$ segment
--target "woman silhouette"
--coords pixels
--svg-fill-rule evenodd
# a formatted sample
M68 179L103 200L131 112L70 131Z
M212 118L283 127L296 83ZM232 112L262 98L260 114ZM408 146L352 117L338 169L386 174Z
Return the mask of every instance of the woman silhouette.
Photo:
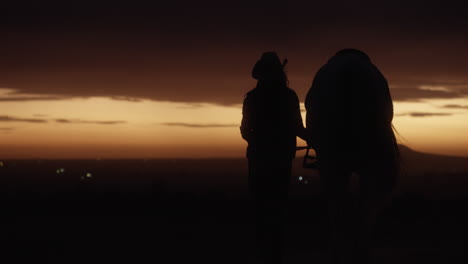
M311 136L310 141L316 151L322 187L328 202L328 213L330 224L330 243L331 263L343 263L352 258L352 263L370 263L369 243L373 224L378 210L389 196L395 184L398 167L399 152L392 126L393 106L386 79L370 60L364 52L354 49L344 49L335 54L317 73L305 101L307 113L306 120L307 128ZM348 183L352 172L359 175L360 195L357 208L350 208L348 192Z
M243 105L243 117L240 129L243 138L248 142L247 153L249 172L249 188L254 202L257 234L261 259L267 263L281 263L284 240L285 213L291 172L291 166L296 150L296 136L304 137L304 128L300 114L299 101L295 92L288 87L288 81L284 69L286 61L282 64L276 52L266 52L255 65L252 72L252 77L258 80L257 86L246 94Z

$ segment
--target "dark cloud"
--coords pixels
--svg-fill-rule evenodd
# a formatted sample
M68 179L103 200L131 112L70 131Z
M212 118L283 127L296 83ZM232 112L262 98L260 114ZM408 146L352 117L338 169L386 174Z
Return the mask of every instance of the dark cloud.
M0 115L0 122L20 122L37 123L47 123L48 121L44 119L32 118L23 118L15 117L4 115Z
M461 98L464 97L457 92L449 90L450 89L444 90L431 90L419 88L409 87L399 87L397 88L391 88L390 90L392 97L393 101L417 101L423 99L444 99Z
M177 108L182 109L198 109L203 107L204 105L200 103L188 103L186 104Z
M6 96L0 97L0 102L13 102L40 101L60 100L68 99L70 97L66 96L54 96L43 95L39 96L10 96L4 97Z
M410 79L397 80L390 84L391 92L393 100L398 101L417 101L427 99L446 99L465 98L468 94L463 90L468 89L468 83L465 76L458 79L449 80L439 79L433 76L427 76L427 78L418 80Z
M237 124L203 124L193 123L173 122L168 122L164 123L161 123L161 125L170 126L186 127L191 128L220 128L235 127L239 127L239 125Z
M109 125L122 124L127 122L125 121L116 120L104 121L93 121L89 120L73 119L65 119L59 118L61 119L55 119L54 121L58 123L65 124L94 124L105 125Z
M68 81L52 84L46 87L31 79L31 83L36 85L22 85L23 89L15 90L17 95L34 93L39 95L34 96L0 97L0 101L16 101L61 100L74 97L86 98L91 97L107 97L114 100L120 100L132 102L139 102L145 99L150 100L179 102L188 104L180 108L194 109L202 107L204 103L209 103L232 106L242 103L245 94L255 86L255 81L245 72L241 78L241 74L213 76L212 78L208 73L193 77L189 71L183 78L177 78L170 74L163 76L152 81L143 77L134 79L134 83L129 85L127 80L119 80L118 76L112 77L107 75L109 83L102 79L96 84L89 80L95 79L94 72L91 77L85 74L79 78L83 80L82 87L76 82L68 85ZM394 101L415 101L427 99L444 99L465 98L468 94L464 89L468 85L449 84L431 89L423 80L417 83L396 82L396 85L390 84L390 91ZM302 102L309 88L309 83L304 81L292 82L291 86L296 92ZM29 78L25 76L20 79L25 80ZM54 76L47 80L52 82ZM54 94L49 97L48 93ZM311 81L314 76L310 76ZM63 94L58 96L55 94Z
M458 109L468 109L468 105L451 104L446 104L448 105L444 105L443 108Z
M116 100L122 100L132 102L139 102L144 99L151 100L179 102L188 103L187 107L182 107L192 109L199 108L205 103L211 103L230 106L242 103L245 93L255 86L255 82L246 72L242 78L240 73L232 76L221 75L212 77L208 74L202 74L196 77L187 72L185 78L176 78L170 74L154 80L152 85L150 80L134 79L135 83L129 85L125 83L129 80L118 81L119 77L110 77L107 85L105 80L100 80L98 84L94 84L90 81L85 81L93 78L85 76L79 77L87 83L80 87L76 82L72 84L60 83L41 88L35 81L30 80L37 85L24 85L25 89L17 90L17 95L22 93L29 94L33 93L44 94L36 97L0 98L0 101L59 100L74 97L106 97ZM416 101L426 99L444 99L463 98L468 95L459 85L444 85L445 89L433 90L420 88L426 83L422 81L418 84L411 84L399 83L395 86L391 84L391 94L394 101ZM309 83L292 83L292 87L297 93L302 101L309 88ZM63 96L47 96L47 93L59 94L63 92ZM22 77L23 81L29 77ZM311 81L314 76L310 76ZM68 89L61 88L68 87Z
M136 102L141 102L142 100L142 98L138 98L125 96L111 96L110 99L115 100L121 101Z
M454 114L452 113L445 113L427 112L408 112L410 113L406 113L396 114L396 116L404 116L419 117L423 117L440 116L450 116Z
M91 120L71 119L67 119L60 118L52 120L58 123L65 124L91 124L110 125L121 124L126 123L126 121L116 120L111 120L97 121ZM0 122L19 122L40 123L47 123L48 121L47 119L35 118L25 118L15 117L4 115L0 117ZM46 115L38 115L40 116L44 116Z

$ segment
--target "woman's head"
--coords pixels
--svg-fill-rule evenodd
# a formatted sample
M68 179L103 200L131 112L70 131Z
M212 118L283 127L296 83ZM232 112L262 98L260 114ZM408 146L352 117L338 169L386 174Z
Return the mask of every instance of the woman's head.
M285 60L282 64L276 52L264 52L261 57L256 63L253 68L252 73L252 77L260 82L276 82L286 86L287 84L287 77L285 72L284 67L288 60Z

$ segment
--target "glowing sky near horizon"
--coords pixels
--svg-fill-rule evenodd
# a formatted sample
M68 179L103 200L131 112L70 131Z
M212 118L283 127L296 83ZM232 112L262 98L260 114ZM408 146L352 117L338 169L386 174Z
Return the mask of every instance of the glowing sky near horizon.
M132 101L118 100L100 97L56 100L10 101L0 103L0 133L2 140L0 144L0 158L159 158L178 157L191 158L240 157L244 156L246 144L240 137L239 126L242 115L241 104L226 106L204 103L180 103L146 100ZM468 156L468 122L468 109L448 109L443 107L449 105L468 105L468 99L434 99L416 102L394 102L395 111L394 124L399 134L399 142L419 151L451 155ZM297 145L305 145L300 139Z

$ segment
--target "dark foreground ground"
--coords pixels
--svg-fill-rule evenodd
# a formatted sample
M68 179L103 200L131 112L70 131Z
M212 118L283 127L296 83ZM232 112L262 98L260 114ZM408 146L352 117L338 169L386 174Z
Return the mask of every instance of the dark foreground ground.
M8 161L0 169L1 177L1 263L224 263L255 263L254 227L252 223L252 211L245 188L245 160L193 161L167 161ZM435 195L431 198L426 192L404 187L379 217L375 233L374 252L375 263L468 263L468 197L461 192L456 195ZM287 230L286 263L322 263L325 237L327 229L324 204L317 192L317 179L312 173L303 176L307 182L293 181ZM294 176L307 173L296 169ZM213 164L207 171L208 164Z

